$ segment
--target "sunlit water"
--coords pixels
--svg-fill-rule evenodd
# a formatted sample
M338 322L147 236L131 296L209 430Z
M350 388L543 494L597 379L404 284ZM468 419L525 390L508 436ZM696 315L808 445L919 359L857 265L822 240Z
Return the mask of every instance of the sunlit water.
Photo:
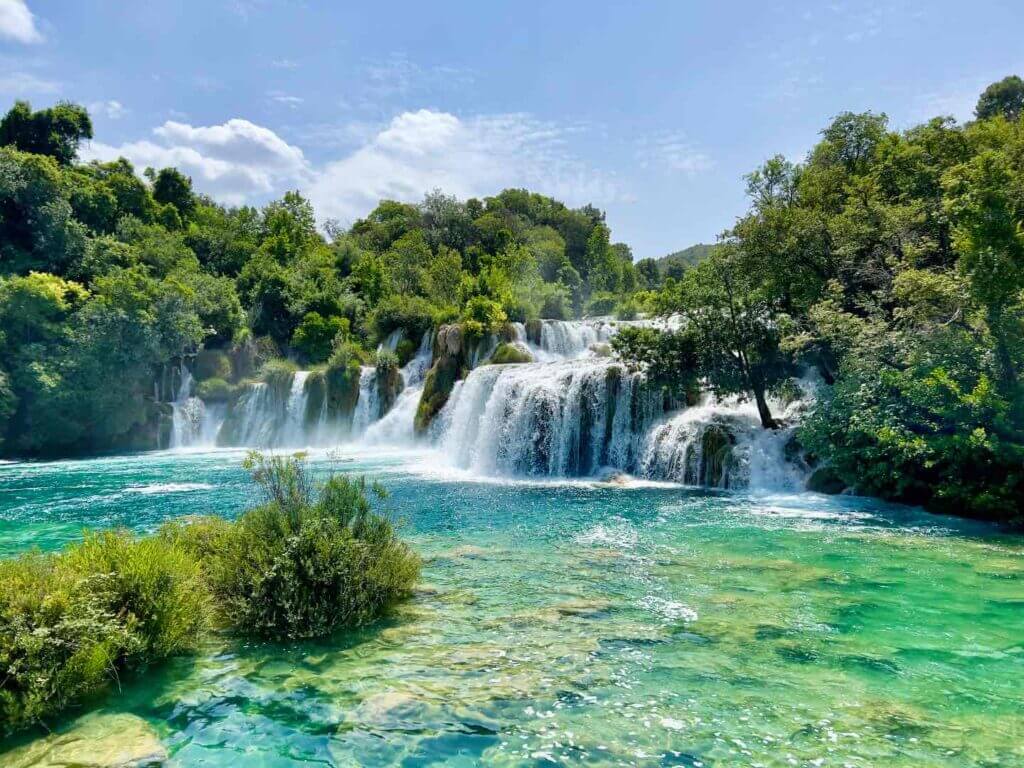
M620 488L585 482L554 484L499 483L447 477L421 455L315 456L315 467L379 477L393 493L388 505L426 561L418 595L381 625L316 644L273 645L218 639L194 657L177 659L134 680L98 704L103 712L134 712L156 728L175 766L404 765L494 765L881 766L1007 766L1024 764L1024 540L976 526L863 500L800 496L732 495L653 485ZM252 500L239 451L202 454L156 454L75 462L0 465L0 555L31 548L53 549L78 538L83 527L125 526L147 532L169 517L195 513L236 514Z

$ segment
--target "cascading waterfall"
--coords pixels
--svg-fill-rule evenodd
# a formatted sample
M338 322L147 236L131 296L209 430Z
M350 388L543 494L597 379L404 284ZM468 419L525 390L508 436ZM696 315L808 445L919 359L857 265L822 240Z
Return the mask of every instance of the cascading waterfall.
M656 399L642 386L641 375L627 373L620 365L593 359L553 363L481 367L471 372L452 395L439 418L435 434L443 453L457 466L483 474L567 476L590 475L605 467L631 466L635 461L644 427L657 412Z
M224 419L224 408L191 397L192 377L183 363L174 412L172 446L213 445L295 448L311 446L329 447L350 441L382 447L430 444L451 465L480 475L570 477L622 472L654 479L725 488L767 488L785 490L801 488L807 470L795 453L791 429L762 430L753 404L706 397L702 404L665 414L661 396L646 386L643 374L631 373L601 349L625 323L599 319L586 321L542 321L531 339L524 324L513 323L511 343L532 354L533 364L485 365L498 343L496 336L472 347L464 360L469 373L455 385L424 437L415 437L413 426L427 374L435 357L433 332L425 333L413 358L399 372L401 381L396 391L392 381L380 382L375 367L363 366L342 414L329 404L328 383L323 375L300 370L284 381L251 384L237 398ZM396 350L403 336L396 330L380 345L382 349ZM779 404L772 405L785 421L796 416Z
M606 342L614 335L616 328L613 324L602 321L592 322L544 321L542 325L540 350L550 358L556 359L567 359L579 357L587 352L592 345Z
M199 398L190 395L195 381L183 359L179 368L179 385L174 399L171 403L172 413L172 426L170 438L170 449L203 446L215 445L216 435L224 416L224 407L219 404L206 404Z

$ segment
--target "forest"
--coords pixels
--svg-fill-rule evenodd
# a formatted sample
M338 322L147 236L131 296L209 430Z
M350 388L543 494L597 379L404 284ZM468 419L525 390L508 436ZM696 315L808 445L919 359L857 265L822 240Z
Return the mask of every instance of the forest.
M636 260L627 245L613 242L603 212L591 206L574 209L548 197L516 188L463 202L435 190L417 204L386 200L349 227L318 218L298 190L262 207L226 207L193 190L191 180L173 168L134 168L128 161L79 163L77 150L94 136L88 111L69 102L38 110L18 101L0 123L0 452L11 457L52 457L157 447L167 412L166 372L184 356L195 357L200 398L228 400L244 382L298 365L349 378L363 363L389 367L409 360L422 333L456 322L467 337L494 331L509 322L596 316L676 318L668 327L630 327L614 338L615 352L668 393L701 388L754 400L766 430L779 426L769 400L786 396L798 376L815 380L817 396L799 426L799 443L815 466L811 489L832 492L843 488L953 514L1020 523L1024 512L1024 182L1024 81L1012 76L989 87L979 98L975 120L961 124L944 116L902 131L891 130L886 115L867 112L836 115L801 163L774 156L745 178L751 207L715 243L666 262ZM406 333L392 360L377 345L399 328Z

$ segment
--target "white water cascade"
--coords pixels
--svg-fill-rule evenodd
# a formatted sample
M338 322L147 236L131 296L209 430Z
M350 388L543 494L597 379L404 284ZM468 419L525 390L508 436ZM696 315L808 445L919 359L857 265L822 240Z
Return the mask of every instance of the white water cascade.
M414 423L428 371L436 357L433 332L425 333L413 358L400 371L400 387L382 386L374 366L360 368L357 394L349 388L348 411L331 415L329 384L323 375L300 370L281 382L250 384L229 409L228 417L190 394L193 381L185 368L174 405L173 447L213 444L279 448L328 447L349 443L386 447L430 447L451 467L486 476L586 477L623 473L693 485L786 490L801 488L807 473L790 429L763 430L752 404L706 397L700 404L665 414L662 396L647 386L643 374L632 373L608 354L606 345L624 323L604 319L577 321L544 321L528 335L525 324L513 324L512 344L531 355L534 362L503 365L485 364L498 344L496 336L469 350L463 364L468 368L423 436L415 436ZM773 410L788 424L798 417L795 408L773 403ZM379 348L397 350L402 335L396 331Z
M605 467L626 467L634 465L645 426L657 412L655 400L643 387L640 375L627 373L621 366L601 359L586 359L547 363L491 366L475 369L454 390L436 425L434 433L444 455L455 465L480 474L567 476L590 476Z
M194 380L191 373L182 359L179 369L179 386L174 399L171 403L172 413L172 426L170 438L170 449L180 449L188 447L213 446L216 440L216 435L224 416L224 407L220 404L207 404L198 397L191 396Z

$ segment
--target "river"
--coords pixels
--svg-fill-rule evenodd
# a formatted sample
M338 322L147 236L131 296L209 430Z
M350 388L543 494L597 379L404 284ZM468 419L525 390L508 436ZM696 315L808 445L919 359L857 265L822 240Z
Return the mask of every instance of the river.
M435 450L362 449L312 453L314 471L366 474L390 489L389 509L426 562L416 596L382 624L326 642L279 645L221 639L128 681L94 706L116 742L123 712L147 722L174 766L435 765L936 766L1021 765L1024 754L1024 541L991 528L862 499L809 494L709 490L655 482L491 478L449 467ZM37 547L50 551L81 537L81 529L120 526L149 532L169 517L199 513L235 515L253 500L239 450L164 452L76 461L0 464L0 555Z

